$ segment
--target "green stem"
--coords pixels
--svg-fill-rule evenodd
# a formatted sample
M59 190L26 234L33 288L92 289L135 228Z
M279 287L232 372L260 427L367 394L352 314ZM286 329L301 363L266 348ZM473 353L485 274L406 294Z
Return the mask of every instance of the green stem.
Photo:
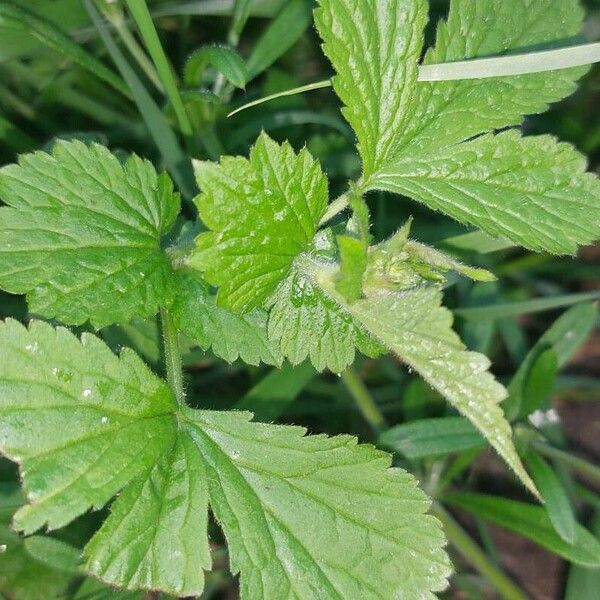
M546 457L557 461L569 467L583 475L586 475L600 481L600 468L585 460L559 449L544 443L535 441L531 444L539 453Z
M113 26L126 48L127 48L149 80L160 92L164 92L164 87L153 65L128 28L123 12L119 6L106 3L102 5L102 11L107 19Z
M185 406L185 393L183 381L183 377L182 362L179 347L178 333L170 314L166 309L162 308L160 312L165 366L166 370L167 380L174 393L178 403Z
M489 581L505 600L529 600L529 597L520 588L492 563L486 555L454 518L438 503L434 503L430 512L441 521L447 538L450 543L457 551L465 559Z
M187 140L192 140L193 130L169 63L163 49L145 0L127 0L127 6L138 27L148 51L152 59L172 105L182 133Z
M375 432L378 433L386 427L386 422L378 406L360 377L351 366L341 374L342 381L362 414Z
M329 205L326 212L320 221L319 226L323 226L329 221L341 212L346 209L349 204L349 193L345 193L340 196Z

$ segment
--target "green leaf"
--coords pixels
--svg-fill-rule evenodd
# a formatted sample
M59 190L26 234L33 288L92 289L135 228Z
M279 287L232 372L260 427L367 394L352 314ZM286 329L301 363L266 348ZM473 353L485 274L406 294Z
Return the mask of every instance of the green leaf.
M220 45L202 47L193 52L187 60L185 64L183 77L186 86L191 87L196 87L202 84L202 76L207 66L211 65L231 83L239 88L244 88L249 78L247 66L236 50L228 46Z
M0 597L5 597L12 600L54 600L63 599L72 576L67 570L54 568L46 562L28 551L27 545L31 546L31 538L23 539L10 528L10 521L13 513L23 502L17 486L3 484L0 488L0 539L3 549L0 553ZM34 536L48 541L49 544L59 544L62 549L68 545L44 536Z
M550 103L560 100L574 92L577 79L587 71L586 67L512 77L505 77L483 80L419 83L412 107L414 111L409 127L402 134L402 154L406 156L430 153L437 156L437 150L488 132L520 124L526 115L545 111ZM438 25L436 45L426 53L424 64L444 63L503 54L520 53L536 48L560 45L581 33L584 15L579 0L483 0L476 2L469 0L451 0L448 20Z
M305 429L248 423L249 413L220 413L199 411L190 418L190 432L206 462L212 508L227 537L232 571L241 573L241 597L249 600L257 598L309 598L321 596L335 599L433 598L431 591L443 591L450 568L441 546L443 542L438 522L423 514L429 504L408 473L389 469L390 456L369 446L359 446L353 437L304 436Z
M189 261L190 265L201 270L210 284L220 286L217 296L218 305L240 312L247 312L260 305L290 271L294 258L307 248L316 233L319 221L325 211L328 199L328 185L319 165L305 149L296 155L288 143L280 146L263 133L251 150L249 160L239 157L224 157L220 164L196 163L196 174L202 193L197 199L200 216L211 231L203 233L197 238L197 246Z
M172 295L170 262L160 247L161 237L172 227L179 209L179 199L166 175L158 175L150 163L132 155L123 166L105 147L97 145L87 147L81 143L58 141L50 154L39 152L22 156L18 165L11 165L0 170L0 196L9 206L0 209L0 287L12 293L27 294L31 312L72 324L80 324L89 319L97 328L115 322L128 322L134 315L153 316L160 305L169 301Z
M526 388L530 373L541 356L548 351L552 351L557 359L557 368L563 368L595 327L598 311L596 303L581 303L572 307L557 319L541 337L528 354L513 377L508 387L509 396L505 404L505 408L508 418L512 420L529 415L524 404L526 396ZM547 358L542 360L553 360Z
M267 29L257 42L247 62L248 74L248 80L254 79L269 67L295 44L310 26L312 21L312 0L287 0L283 4L281 10L272 21Z
M544 506L555 530L564 541L570 544L575 544L577 522L566 491L562 483L549 464L538 454L530 450L525 457L525 462L545 502Z
M558 254L575 254L578 244L589 244L600 236L600 181L594 175L586 173L586 159L567 144L559 143L549 136L523 138L515 130L495 135L487 135L471 141L419 155L408 154L405 159L399 159L387 164L373 177L369 186L411 196L436 210L441 210L459 221L475 225L490 234L507 238L533 250L545 250Z
M88 570L107 582L131 589L161 589L180 596L198 595L204 587L204 570L210 569L211 563L207 532L208 514L208 494L205 467L189 434L181 432L170 450L164 453L152 469L130 483L119 496L112 506L110 516L85 548Z
M317 369L327 367L337 373L353 362L355 345L368 355L384 348L395 354L417 372L480 430L533 494L537 494L535 486L525 471L513 445L510 427L498 405L506 396L506 391L488 371L490 362L484 355L467 351L452 329L452 313L441 306L441 294L437 286L422 283L398 290L375 287L365 298L349 304L336 290L337 266L303 255L296 263L296 269L275 293L269 321L269 337L280 340L282 352L294 364L309 356Z
M398 133L406 128L410 113L411 99L417 86L418 64L422 47L422 33L427 17L427 3L419 0L365 0L359 3L352 0L320 0L319 7L315 12L315 23L324 43L323 49L333 65L337 74L333 79L334 89L345 105L343 113L357 135L359 152L363 161L363 176L366 180L395 155L398 143Z
M492 496L467 493L454 493L444 495L443 500L451 505L462 509L476 516L490 521L502 527L531 540L552 552L578 565L594 568L600 567L600 543L583 526L577 525L574 544L568 544L557 534L546 512L543 507Z
M478 448L482 450L485 446L485 440L469 421L461 417L445 417L428 419L402 424L387 430L379 436L378 443L387 448L393 449L410 459L417 459L435 456L442 456L453 453Z
M172 414L175 401L167 385L157 379L133 352L125 350L119 359L93 335L85 334L79 340L64 328L55 329L37 320L27 329L15 321L7 320L0 327L0 346L4 350L0 368L0 447L5 455L20 464L26 493L31 502L16 513L14 524L26 533L31 533L46 524L52 529L62 527L91 508L100 508L138 472L151 467L167 446L177 427Z
M239 315L217 305L214 297L198 273L188 269L180 269L176 275L177 287L176 298L170 310L178 330L197 343L205 350L211 348L215 355L229 362L233 362L239 358L248 364L257 365L262 362L280 367L283 359L277 345L269 340L267 334L267 313L259 308L243 315Z
M40 535L33 535L24 540L25 549L31 557L41 563L45 564L54 569L77 575L80 571L80 563L81 555L80 550L60 540L48 536Z
M98 77L126 96L129 96L129 90L126 84L112 71L108 68L92 54L88 53L83 46L73 41L70 36L66 34L53 22L27 9L10 2L1 2L0 7L0 28L26 32L34 36L44 44L58 53L63 54L93 75Z
M569 575L565 592L565 600L594 600L598 589L600 589L600 569L588 569L576 565L572 565L569 570ZM597 539L600 539L600 518L597 512L593 519L591 527Z
M392 457L349 436L306 436L303 428L250 423L250 413L199 411L178 406L168 388L130 350L117 357L98 339L85 333L81 341L64 329L33 321L28 330L13 320L0 325L0 347L8 349L0 365L0 450L19 462L29 503L17 512L16 525L30 532L46 524L60 527L91 507L101 507L117 494L110 516L85 549L89 571L109 584L132 589L141 587L181 596L200 596L203 586L203 570L211 567L207 533L208 504L222 527L228 540L232 572L241 574L241 598L315 597L324 593L333 598L434 598L433 593L446 588L450 568L440 524L426 512L430 503L409 473L390 467Z
M558 368L558 364L556 354L551 347L540 354L535 360L530 369L524 382L523 391L522 414L526 416L531 414L542 407L549 399L554 389Z

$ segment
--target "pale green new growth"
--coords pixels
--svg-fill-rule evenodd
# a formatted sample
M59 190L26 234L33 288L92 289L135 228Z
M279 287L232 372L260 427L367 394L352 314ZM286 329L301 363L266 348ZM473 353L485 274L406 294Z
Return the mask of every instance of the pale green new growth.
M174 193L171 180L166 175L158 175L150 163L133 155L123 166L105 147L97 145L87 147L80 142L56 142L51 155L43 152L21 156L19 165L10 165L0 170L0 197L9 207L0 208L0 287L12 293L27 294L31 312L72 324L80 324L88 320L98 327L117 322L127 322L134 316L153 316L172 296L170 263L160 247L160 239L172 226L179 210L179 196Z
M249 77L249 73L245 62L236 51L236 50L228 46L213 45L200 48L193 52L187 60L184 69L184 81L186 86L191 87L198 87L202 85L204 70L210 64L229 81L237 87L244 88Z
M0 344L9 351L0 365L0 450L19 463L29 503L15 517L16 526L30 533L47 523L51 527L63 526L90 508L100 508L118 493L110 516L85 549L88 570L106 582L130 589L155 589L179 596L201 595L204 583L203 570L211 567L207 530L209 504L228 538L232 570L240 574L243 600L315 597L325 592L332 598L379 598L434 599L433 592L444 590L450 569L440 524L426 513L429 502L409 473L390 467L392 457L351 437L306 436L303 428L250 423L250 413L198 411L177 406L171 391L130 350L117 357L96 337L86 334L81 341L66 330L35 321L27 329L11 319L0 325Z
M283 358L276 344L268 340L267 332L267 313L261 309L255 309L248 314L239 315L216 305L215 299L198 273L192 270L182 269L176 273L177 292L171 311L173 318L178 329L205 350L210 348L215 355L229 362L233 362L239 358L248 364L257 365L261 362L281 367Z
M328 185L319 165L305 149L296 155L289 144L279 145L262 133L251 151L249 160L239 157L224 157L219 165L212 163L196 163L196 175L202 192L197 201L201 218L211 231L203 233L197 238L197 246L188 263L203 272L208 282L219 287L217 303L238 312L246 312L260 305L288 273L295 257L307 248L316 233L318 224L326 208L328 197Z

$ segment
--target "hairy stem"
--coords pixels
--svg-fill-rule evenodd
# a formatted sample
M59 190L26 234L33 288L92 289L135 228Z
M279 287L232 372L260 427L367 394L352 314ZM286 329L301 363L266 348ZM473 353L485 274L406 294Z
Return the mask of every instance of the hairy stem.
M495 566L481 549L452 516L440 504L436 503L432 506L431 513L441 521L448 541L459 553L465 559L489 581L505 600L529 600L528 596L511 580L500 570Z
M178 403L185 406L185 393L183 379L182 361L179 346L178 333L170 313L165 309L161 307L160 314L164 357L167 380L174 393Z
M319 226L323 226L333 218L346 209L349 204L349 193L345 193L340 196L329 205L327 211L319 222Z
M386 422L378 406L360 377L351 366L341 374L342 381L360 411L376 434L386 427Z

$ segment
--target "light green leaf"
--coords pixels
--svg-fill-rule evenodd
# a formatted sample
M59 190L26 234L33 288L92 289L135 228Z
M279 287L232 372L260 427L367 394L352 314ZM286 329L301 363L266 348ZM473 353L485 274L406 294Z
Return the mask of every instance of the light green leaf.
M292 354L292 362L303 360L308 353L316 368L323 368L323 364L338 371L344 368L353 360L352 343L359 345L359 340L371 340L372 348L385 348L403 360L477 427L533 494L538 495L535 486L525 471L513 445L511 429L499 405L508 393L488 371L490 362L484 355L467 351L452 329L452 313L441 306L441 294L437 286L422 283L395 290L378 287L370 290L366 298L349 304L335 289L337 270L335 265L303 255L297 262L297 270L274 294L275 304L270 314L269 336L280 339L283 355Z
M600 542L588 531L583 527L577 524L574 543L570 544L566 542L556 533L546 512L543 507L492 496L468 493L452 493L444 496L444 501L479 517L490 521L531 540L552 552L578 565L595 568L600 568Z
M315 12L315 23L324 43L323 49L333 65L337 74L333 79L334 89L345 105L343 113L357 135L359 151L363 161L363 176L367 179L394 156L397 150L399 132L407 128L410 115L411 98L415 93L418 74L418 62L422 47L422 33L427 17L427 3L420 0L366 0L359 2L352 0L320 0L319 7Z
M177 289L176 298L171 308L171 313L179 331L197 343L205 350L211 348L215 355L229 362L233 362L239 358L248 364L257 365L262 362L280 367L283 359L277 345L269 340L267 334L267 313L261 309L255 309L250 313L239 315L216 305L215 299L198 273L187 269L181 269L176 273Z
M211 231L203 233L197 238L197 246L188 263L203 272L208 282L219 287L217 304L239 312L247 312L260 305L288 273L295 257L307 248L316 233L319 221L325 211L328 199L327 181L319 165L305 149L296 155L288 143L280 146L263 133L251 150L249 160L239 157L224 157L219 165L211 163L196 163L196 174L202 194L196 199L201 218Z
M52 155L40 152L22 156L18 165L10 165L0 170L0 196L9 206L0 209L0 287L12 293L27 294L30 310L49 318L56 318L71 324L80 324L88 320L99 327L116 322L128 322L134 315L151 316L172 297L170 262L160 247L161 237L172 227L179 209L179 197L173 190L172 181L165 175L158 175L150 163L134 155L123 165L104 147L97 145L87 147L80 142L59 141L53 147Z
M187 60L184 69L184 81L186 86L191 87L196 87L202 84L202 76L207 66L211 65L231 83L237 87L244 88L249 78L247 66L236 50L228 46L218 45L202 47L193 52Z
M94 336L85 333L79 340L64 328L55 329L37 320L26 329L16 321L9 320L0 326L0 344L3 354L0 364L0 447L3 453L20 464L26 493L31 503L20 509L15 516L15 525L26 533L31 533L46 524L52 529L63 526L91 508L100 508L137 473L152 466L168 444L176 429L176 422L172 415L174 400L168 387L157 379L136 355L126 349L119 358Z
M319 597L373 599L400 597L410 600L434 599L433 593L445 589L450 568L440 524L426 512L430 503L409 473L390 467L392 457L349 436L306 436L303 428L250 423L250 413L198 411L178 406L165 383L152 374L129 350L116 357L98 338L85 334L80 341L66 330L34 321L28 330L13 320L0 325L0 347L8 349L0 364L0 450L19 462L29 503L17 512L16 525L30 532L48 523L51 527L64 525L89 508L100 507L117 494L110 517L86 547L87 569L113 586L158 590L178 596L198 596L203 592L203 569L211 567L207 535L208 503L228 538L232 572L241 574L241 599Z
M204 569L210 569L211 563L207 534L208 512L208 495L205 468L194 443L187 433L181 432L172 448L163 454L152 469L130 483L113 504L110 516L85 549L88 571L106 581L131 589L162 589L178 596L197 595L204 587Z
M419 83L412 107L412 118L406 131L401 132L403 156L437 154L437 149L461 142L477 135L521 123L524 116L545 111L550 103L560 100L574 92L577 79L586 72L587 68L576 68L536 74L480 80L427 83ZM426 53L425 64L443 63L502 54L526 52L534 48L565 44L567 40L581 34L584 13L578 0L451 0L448 20L438 25L436 45Z
M463 222L475 225L490 234L507 238L533 250L545 250L559 254L575 254L578 244L588 244L600 236L600 181L594 175L586 173L586 159L567 144L559 143L547 136L523 138L514 130L494 136L490 134L462 144L430 151L421 155L411 155L387 164L371 180L370 187L392 191L410 196Z
M58 539L43 535L34 535L26 538L24 541L25 548L30 557L56 570L78 575L80 571L81 554L80 550Z
M443 542L438 522L424 514L429 504L408 473L389 469L390 456L369 446L359 446L353 437L304 436L305 429L249 423L249 413L222 413L199 411L190 416L190 432L206 462L212 508L228 540L232 572L241 572L241 597L250 600L261 598L356 598L378 600L382 598L434 599L432 592L444 590L450 568L441 546Z

